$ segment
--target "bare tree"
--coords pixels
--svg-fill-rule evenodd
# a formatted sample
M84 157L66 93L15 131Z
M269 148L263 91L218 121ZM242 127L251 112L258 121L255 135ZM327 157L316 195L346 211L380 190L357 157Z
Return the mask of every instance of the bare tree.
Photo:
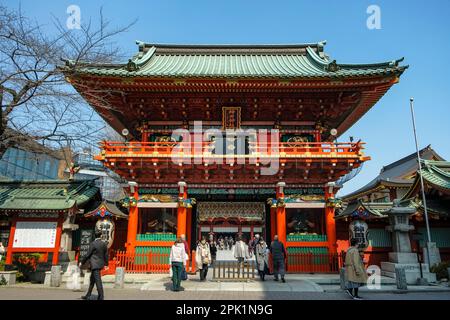
M0 5L0 159L8 148L20 144L25 138L32 138L48 145L77 148L87 145L95 145L104 135L103 131L107 125L73 88L68 85L59 67L62 57L70 61L69 67L74 71L85 63L97 63L114 62L121 57L119 49L114 45L113 38L119 34L127 31L136 21L123 27L111 28L109 21L105 20L101 9L98 23L94 23L90 20L82 24L80 29L68 30L58 19L53 20L56 32L49 36L45 33L42 26L24 16L21 10L12 10Z

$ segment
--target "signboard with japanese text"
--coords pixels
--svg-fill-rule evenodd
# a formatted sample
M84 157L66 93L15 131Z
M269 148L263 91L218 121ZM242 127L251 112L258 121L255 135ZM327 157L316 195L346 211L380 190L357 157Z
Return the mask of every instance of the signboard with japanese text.
M18 221L16 224L16 228L14 233L13 248L55 248L57 229L57 222L24 221Z

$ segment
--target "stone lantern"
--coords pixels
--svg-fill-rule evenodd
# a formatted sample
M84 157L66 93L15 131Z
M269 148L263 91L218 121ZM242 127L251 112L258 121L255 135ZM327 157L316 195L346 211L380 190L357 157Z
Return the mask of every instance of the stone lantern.
M416 254L411 251L410 231L414 230L414 226L409 224L409 216L415 213L417 209L410 207L404 207L400 206L400 202L397 198L393 203L393 207L386 212L389 218L390 225L385 228L392 233L392 246L393 252L389 252L389 262L382 262L381 265L382 275L395 278L395 268L405 268L406 280L408 284L416 284L420 276L420 266ZM436 280L435 274L430 273L429 270L428 264L422 264L423 276L425 278L430 282L435 282Z

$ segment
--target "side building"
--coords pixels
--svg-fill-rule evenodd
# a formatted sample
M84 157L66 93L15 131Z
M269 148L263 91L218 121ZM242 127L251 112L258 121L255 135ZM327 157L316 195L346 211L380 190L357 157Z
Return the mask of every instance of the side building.
M368 263L378 265L383 261L388 261L388 253L392 251L393 244L391 234L386 228L390 224L387 213L394 205L394 200L399 199L401 206L415 209L408 222L415 228L410 235L411 247L416 252L422 253L427 236L424 218L424 212L420 184L420 176L416 152L409 155L382 168L379 175L366 185L356 191L342 197L343 203L343 209L337 212L336 216L337 234L339 246L339 250L346 250L348 246L349 226L352 221L361 220L367 223L369 229L368 234L369 246L365 252L365 256ZM429 146L419 151L422 163L422 173L424 180L431 235L431 239L438 247L442 260L448 260L450 256L450 163L446 161Z

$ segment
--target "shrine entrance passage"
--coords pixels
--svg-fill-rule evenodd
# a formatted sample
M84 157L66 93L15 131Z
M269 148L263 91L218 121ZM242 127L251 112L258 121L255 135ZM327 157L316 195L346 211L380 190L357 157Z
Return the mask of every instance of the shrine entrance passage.
M219 242L220 239L224 240L232 238L233 245L238 235L242 236L246 242L253 238L254 234L258 233L265 237L265 206L264 202L199 202L197 205L198 227L198 235L199 239L203 236L209 238L212 234L214 241ZM230 243L224 243L224 249L230 249Z

